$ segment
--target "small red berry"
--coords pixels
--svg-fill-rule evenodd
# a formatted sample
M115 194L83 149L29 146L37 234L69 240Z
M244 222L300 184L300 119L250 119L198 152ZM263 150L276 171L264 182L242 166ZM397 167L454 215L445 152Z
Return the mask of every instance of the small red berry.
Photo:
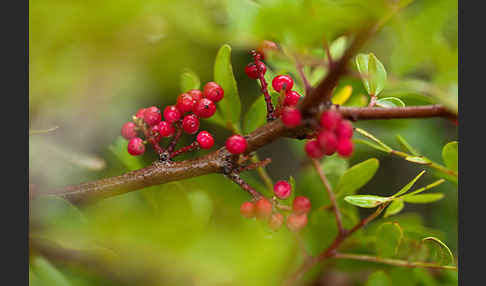
M241 215L245 217L246 218L251 218L255 216L255 208L253 203L251 202L245 202L241 204L240 211Z
M333 132L326 130L321 130L318 135L317 138L317 142L318 140L319 144L325 155L332 155L336 150L338 144L338 140L336 136Z
M197 102L194 106L194 108L193 112L198 116L204 118L208 118L212 116L216 111L216 106L213 101L207 98L203 98Z
M199 132L196 138L197 141L199 145L202 149L210 149L214 144L214 140L212 136L209 132L205 131L200 131L202 132Z
M155 125L150 128L150 134L152 135L155 140L155 141L159 142L160 141L162 137L160 133L160 123L156 125Z
M311 203L309 199L307 197L303 196L296 196L293 202L293 209L294 213L299 214L307 214L311 209Z
M175 131L175 130L172 124L166 121L161 121L158 126L159 126L158 130L159 134L163 137L169 137L173 135Z
M183 93L179 95L177 99L176 107L180 112L182 114L192 111L194 104L195 103L193 98L192 97L192 96L187 93Z
M226 140L226 147L229 152L233 154L239 154L244 153L247 147L247 142L245 138L243 136L239 135L233 135Z
M275 231L279 229L282 225L284 221L284 218L282 214L280 213L274 213L270 218L268 223L270 228Z
M142 139L138 137L137 137L130 139L130 140L127 147L128 151L128 153L134 156L137 156L143 154L145 151L145 146Z
M287 225L288 229L294 232L296 232L298 231L307 225L308 219L306 214L302 214L300 215L293 213L287 217Z
M194 102L195 103L200 100L200 99L204 97L203 96L202 91L201 91L197 89L194 89L187 91L187 95L188 94L193 98Z
M138 110L136 114L136 117L139 118L143 119L145 110L145 108L142 108Z
M152 126L158 124L161 120L161 113L158 107L152 106L153 107L146 108L144 112L143 118L145 122L146 123L150 126Z
M204 97L216 103L223 99L224 95L224 91L222 87L220 85L215 82L207 82L203 88L203 97Z
M352 154L353 150L353 144L350 138L343 138L338 141L337 150L338 154L344 157L348 157Z
M317 159L318 158L320 158L325 155L324 154L323 150L321 149L320 145L317 140L310 140L312 141L308 141L305 145L305 151L309 157Z
M292 88L294 83L292 78L290 76L286 75L277 75L272 81L272 85L275 91L280 92L284 87L286 91L290 91Z
M271 202L267 199L266 198L262 198L255 202L255 207L256 217L259 219L265 219L269 217L272 213L272 206Z
M274 194L280 199L285 199L289 197L291 193L291 185L286 181L282 180L275 183L273 190L274 188Z
M189 114L183 118L182 125L183 130L187 133L189 134L193 134L196 133L199 128L200 122L199 124L199 120L197 116L193 114Z
M258 70L259 67L261 70L263 76L266 72L266 65L262 62L258 62L258 67L257 69L257 65L254 63L250 63L245 67L245 71L248 76L249 77L253 79L258 79L260 74Z
M122 126L121 133L122 137L123 137L128 140L133 138L137 136L136 125L132 122L127 122Z
M298 92L294 91L288 91L285 96L284 103L285 106L294 106L298 103L301 96Z
M352 123L348 120L342 120L336 129L336 134L339 139L348 139L352 137L353 135L353 128Z
M164 110L163 114L165 121L170 122L168 123L173 123L179 120L181 116L181 112L173 105L168 105Z
M285 107L282 113L281 119L285 126L290 128L298 126L301 122L302 118L301 114L299 110L293 107Z
M322 113L320 120L320 125L330 131L334 131L342 120L341 114L338 112L333 110L329 110Z

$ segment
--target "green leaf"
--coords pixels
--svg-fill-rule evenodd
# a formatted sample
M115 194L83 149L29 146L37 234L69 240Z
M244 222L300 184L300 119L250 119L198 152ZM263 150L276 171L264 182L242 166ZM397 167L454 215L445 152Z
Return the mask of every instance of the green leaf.
M181 92L186 92L192 89L199 89L200 87L200 80L198 76L193 71L189 69L185 69L182 73L180 78Z
M347 37L345 36L341 36L339 37L333 41L329 47L329 51L334 62L335 61L340 59L338 58L341 58L346 48L347 44Z
M440 193L433 193L431 194L420 194L408 197L406 197L403 199L405 202L412 203L429 203L434 202L443 198L444 196L444 194Z
M214 81L218 83L224 90L224 98L218 104L218 109L221 111L222 117L225 121L228 121L237 126L239 126L240 115L241 111L241 105L236 82L233 72L231 61L231 48L228 44L224 44L219 50L216 57L214 65Z
M386 81L387 76L386 71L383 65L376 57L373 53L367 55L363 54L358 54L356 57L356 64L359 71L362 77L362 81L369 95L377 96L383 89Z
M361 139L353 139L352 141L355 143L360 143L368 146L383 152L388 153L389 153L389 151L379 145L369 141Z
M450 264L454 262L454 257L452 252L448 247L447 245L437 238L435 237L427 237L423 239L422 238L422 243L426 244L427 243L431 243L439 247L439 258L440 258L438 262L442 264L442 265L446 265Z
M375 104L380 107L386 108L401 107L405 107L405 103L401 100L397 98L393 97L387 97L385 98L381 98L377 100Z
M264 97L260 96L252 105L245 115L243 121L243 130L245 134L250 133L259 127L265 124L266 120L266 105Z
M331 99L331 100L333 104L342 105L351 97L352 93L352 86L350 85L346 85L337 92L335 94Z
M112 144L108 146L109 151L110 151L114 154L116 158L120 160L123 165L130 171L142 168L144 165L142 160L140 157L132 156L127 152L128 141L119 135Z
M393 149L384 143L368 132L360 128L355 128L356 132L357 132L366 137L372 140L378 144L388 153L389 153L394 150Z
M428 158L421 156L409 156L405 157L405 160L415 163L424 165L428 165L432 163L431 162Z
M72 285L64 275L64 274L55 267L47 260L43 257L37 256L32 259L32 264L34 272L39 281L42 282L42 285L65 286Z
M396 135L396 138L401 147L406 151L410 153L415 156L420 156L420 153L413 148L401 135Z
M444 162L447 167L457 172L458 168L458 143L457 141L453 141L448 143L443 147L442 152L442 157Z
M404 198L409 197L425 191L441 184L446 181L444 179L440 179L426 186L413 191L413 192L410 193L403 196L401 197Z
M348 169L343 175L340 179L338 185L336 189L336 194L339 196L349 195L354 193L368 182L373 177L377 170L379 166L379 161L375 158L371 158L367 160L357 164Z
M403 233L402 229L398 223L394 222L387 222L379 226L376 232L376 250L379 257L392 257L396 255L399 247L402 242L403 238Z
M403 200L399 198L400 199L397 199L393 200L387 208L384 214L384 216L385 218L390 216L393 215L397 214L404 208L404 204Z
M424 170L416 176L413 180L408 183L403 187L398 192L393 195L392 196L392 197L396 197L407 192L416 182L425 172L425 170Z
M374 195L350 195L352 196L348 196L344 197L344 200L349 203L356 206L364 208L374 208L390 200L390 198L386 197L382 197Z
M391 280L387 274L385 274L385 272L381 270L378 270L369 275L368 279L365 285L366 286L391 286L393 285Z

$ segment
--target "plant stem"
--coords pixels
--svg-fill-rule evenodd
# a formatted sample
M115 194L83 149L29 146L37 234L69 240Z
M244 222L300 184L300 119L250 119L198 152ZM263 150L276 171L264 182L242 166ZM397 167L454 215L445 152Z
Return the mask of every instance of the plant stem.
M383 258L373 256L357 254L351 254L337 253L331 258L342 259L349 259L363 261L372 262L404 267L413 268L423 268L436 269L457 270L457 266L449 266L439 265L431 263L421 262L411 262L403 260Z

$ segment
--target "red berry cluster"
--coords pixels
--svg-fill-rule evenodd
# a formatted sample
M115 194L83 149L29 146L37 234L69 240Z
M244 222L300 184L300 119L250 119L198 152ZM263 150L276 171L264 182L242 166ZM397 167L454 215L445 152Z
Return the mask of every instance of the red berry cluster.
M292 231L298 231L307 225L308 220L307 215L311 209L311 202L306 196L296 196L293 201L291 211L285 218L283 214L278 211L276 207L274 209L274 204L277 204L277 200L271 201L266 198L261 198L254 202L245 202L241 205L240 210L241 215L247 218L251 218L255 217L258 219L266 221L271 229L275 231L281 227L286 219L287 228ZM274 193L276 197L281 200L287 199L291 194L291 185L286 181L281 180L274 185Z
M199 132L196 137L196 141L190 145L175 151L171 150L177 142L183 130L186 134L195 134L199 129L199 118L208 118L214 115L216 111L216 103L223 99L224 95L224 91L222 87L214 82L209 82L204 85L203 90L193 89L179 95L175 105L166 106L163 111L154 106L140 109L133 118L133 121L125 123L121 130L121 135L129 141L128 146L128 153L135 156L143 154L146 149L145 145L151 144L156 152L160 154L166 151L169 152L169 157L171 158L183 152L190 151L198 148L209 149L214 145L214 140L211 134L206 131ZM159 144L162 138L174 137L165 150ZM144 141L141 137L145 137Z
M337 152L340 156L349 157L353 151L353 144L351 140L353 133L353 127L351 122L347 120L343 120L341 115L338 111L332 110L324 111L320 118L320 129L317 135L316 139L307 142L305 146L305 150L308 156L312 158L320 158L326 155L331 155Z

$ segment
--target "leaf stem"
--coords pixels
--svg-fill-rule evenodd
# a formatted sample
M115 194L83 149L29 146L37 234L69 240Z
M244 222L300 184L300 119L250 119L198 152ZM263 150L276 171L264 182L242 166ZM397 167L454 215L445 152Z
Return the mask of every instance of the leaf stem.
M382 258L374 256L365 255L357 254L353 254L337 253L331 258L342 259L349 259L363 261L379 263L402 267L415 268L441 269L449 270L453 270L457 271L457 267L455 266L438 265L438 264L422 262L411 262L403 260L395 259Z

